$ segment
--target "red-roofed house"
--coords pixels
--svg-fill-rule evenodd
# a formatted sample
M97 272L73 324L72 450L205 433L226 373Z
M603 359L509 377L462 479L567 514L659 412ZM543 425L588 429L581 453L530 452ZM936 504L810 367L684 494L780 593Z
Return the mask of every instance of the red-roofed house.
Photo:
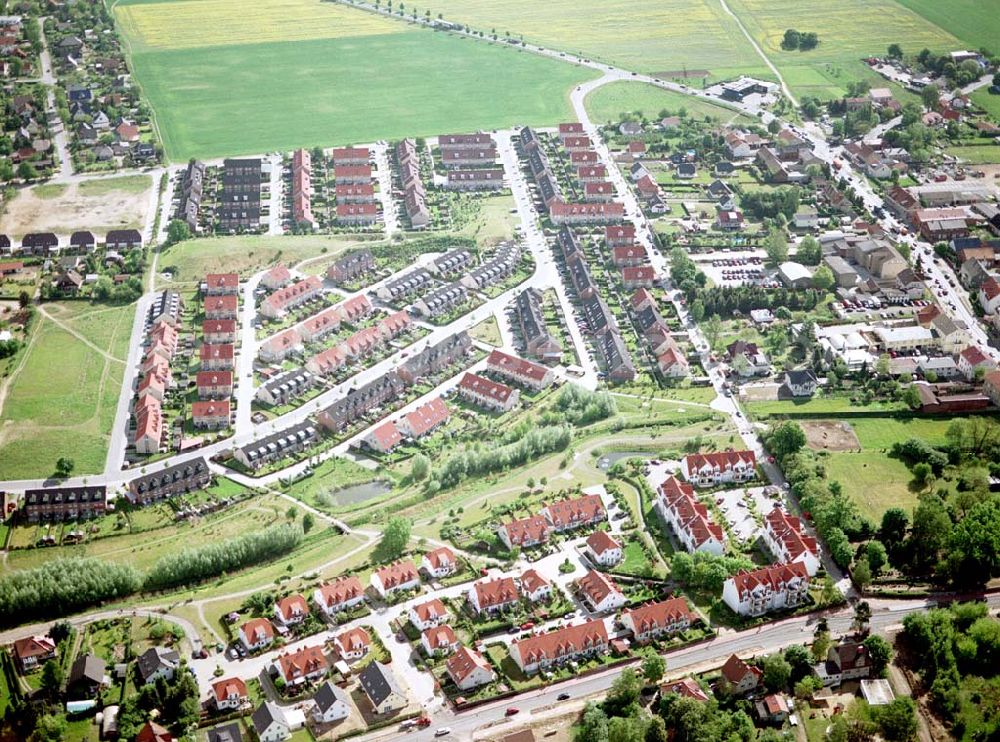
M742 571L726 580L723 590L723 601L737 614L743 616L759 616L769 612L783 610L800 605L808 600L809 575L804 564L796 562L789 564L781 564L763 567L750 572Z
M688 677L660 685L660 693L661 697L671 693L684 697L700 701L708 701L709 697L701 687L694 679Z
M544 600L548 600L552 595L552 584L535 569L528 569L520 576L520 589L522 594L529 602L534 603Z
M202 334L204 342L214 344L234 343L236 339L237 324L236 320L207 320L202 323Z
M262 287L270 291L276 290L288 284L291 279L291 275L287 267L283 264L278 264L268 271L261 279L260 284Z
M214 344L204 343L199 350L199 357L202 370L234 370L234 356L235 352L233 344Z
M451 626L443 624L438 626L426 629L421 636L421 645L429 658L437 655L449 655L458 649L460 642Z
M577 133L564 135L560 132L563 145L567 151L574 151L589 150L592 145L590 138L584 133Z
M759 668L750 665L739 658L734 653L724 664L721 669L722 676L735 694L740 695L750 692L756 688L762 676L762 672Z
M423 557L421 564L421 569L433 578L441 578L455 573L458 567L456 557L453 551L446 546L441 546L426 553Z
M994 315L1000 305L1000 283L995 276L991 276L984 281L980 287L978 295L979 300L985 314Z
M316 342L329 334L338 331L343 320L343 309L339 305L322 310L300 324L297 329L304 342Z
M307 302L319 295L322 289L322 280L317 276L310 276L305 279L292 284L287 285L271 294L261 303L260 312L265 318L274 319L280 318L289 310Z
M498 536L509 550L515 547L528 548L546 542L551 529L547 521L541 516L537 515L501 524L497 530Z
M416 439L420 438L431 433L450 418L450 413L445 403L439 396L429 402L404 415L398 422L398 426L401 432L409 438Z
M632 244L619 246L612 248L612 259L616 267L637 266L646 264L649 261L645 247L640 244Z
M223 295L237 295L239 290L239 275L236 273L209 273L205 278L206 292L208 296Z
M287 685L299 685L312 681L318 681L324 677L328 669L328 665L321 646L304 647L293 653L279 655L273 664L278 670Z
M578 122L567 122L558 124L558 133L561 140L565 141L567 138L583 136L586 134L582 123Z
M275 633L273 626L269 620L265 618L257 618L246 622L239 628L239 638L248 651L253 651L262 649L268 646L274 641Z
M648 604L623 612L622 622L626 629L631 631L636 642L644 643L665 635L670 635L686 630L697 617L690 609L685 599L678 597Z
M684 458L682 469L685 479L696 486L704 487L732 483L740 483L752 480L756 475L756 460L753 451L730 451L688 455Z
M136 429L134 439L135 448L138 453L147 454L154 454L160 452L163 436L163 418L161 404L151 395L147 395L140 398L135 407Z
M682 378L687 376L690 372L690 366L687 360L677 346L673 345L672 347L668 347L661 354L657 356L657 366L661 373L670 378Z
M578 180L582 183L605 181L607 178L607 170L605 166L601 164L595 165L584 165L576 167L576 175Z
M364 602L364 589L359 579L354 575L341 577L331 582L322 585L313 592L313 600L317 607L327 615L331 617L340 612L349 610L355 606Z
M679 482L674 476L669 476L662 483L654 503L654 509L658 515L675 533L682 544L689 553L701 551L721 556L725 549L725 533L721 526L712 522L706 507L697 500L692 486Z
M573 499L557 500L543 507L540 514L544 517L555 531L559 532L596 524L607 520L607 515L601 496L593 493Z
M334 178L337 184L357 184L371 182L372 170L370 164L366 163L358 165L335 165L334 170Z
M237 710L249 700L248 690L244 681L236 676L217 681L212 684L213 699L217 710L222 711L229 709Z
M621 247L628 247L635 244L635 229L633 225L628 224L605 227L605 238L606 246L610 248Z
M530 674L555 666L559 666L578 658L605 654L608 649L608 637L606 627L603 620L594 620L583 624L566 627L550 632L515 641L511 644L510 654L523 673Z
M516 405L519 398L519 391L513 388L478 375L466 372L463 376L458 386L458 393L465 399L484 408L499 412L508 412Z
M403 438L396 424L391 421L386 421L373 428L364 438L365 445L374 450L384 454L391 451L402 442Z
M494 349L487 358L487 369L492 372L506 379L519 384L535 391L539 391L549 386L554 379L554 372L549 368Z
M623 559L622 545L605 531L597 530L588 537L586 542L592 558L595 563L605 567L613 567Z
M169 730L158 724L152 721L147 721L135 738L135 742L175 742L175 738L170 734Z
M229 319L236 320L238 313L238 297L235 295L210 295L204 299L203 307L205 318L209 320L224 319Z
M425 602L411 606L408 613L408 618L411 624L421 632L448 622L451 617L444 604L439 598L434 598Z
M227 398L222 400L201 400L193 402L191 406L191 413L194 427L201 429L221 429L228 428L230 424L231 414L230 402Z
M420 579L418 571L412 561L406 560L382 567L374 571L371 576L371 584L380 596L385 597L390 594L398 591L414 589L420 586Z
M357 225L367 225L375 223L378 217L378 208L376 203L341 203L336 205L336 218L339 223Z
M604 224L621 221L625 215L623 203L615 202L598 202L568 203L557 199L551 203L549 210L550 219L554 225L573 224ZM585 153L574 153L579 156Z
M334 638L333 643L340 657L346 661L355 661L365 656L371 648L371 638L367 631L359 626L343 631Z
M301 354L304 348L303 340L297 329L293 327L285 330L273 336L260 345L258 356L261 360L270 363L280 362L292 355Z
M374 187L371 183L360 183L358 184L339 184L335 186L335 197L338 203L350 204L351 203L374 203L375 194Z
M476 650L460 646L446 664L446 669L449 676L458 688L465 691L491 683L496 680L496 673L483 655Z
M13 654L22 672L28 672L37 668L49 660L57 657L57 646L54 640L47 636L37 635L16 640L13 645Z
M969 345L959 353L958 362L958 367L961 373L970 381L974 380L977 368L982 368L987 372L996 368L996 363L979 349L977 346Z
M626 289L651 288L655 285L657 279L655 270L652 266L646 265L640 266L629 266L621 269L621 273L624 286Z
M349 147L334 148L332 152L332 160L335 166L350 165L368 165L370 158L369 148L348 146Z
M613 199L615 192L614 186L608 182L592 182L584 183L584 200L590 202L609 202Z
M492 580L485 580L475 583L468 592L469 602L477 613L486 613L493 614L515 606L519 600L519 592L513 579L509 577L502 577Z
M282 624L288 626L299 624L309 615L310 611L308 604L304 596L296 593L281 599L275 603L274 610L274 614L277 621Z
M577 589L587 605L596 613L609 613L615 611L627 602L625 596L611 578L599 571L592 570L577 581Z
M801 522L798 518L790 515L777 506L765 517L765 526L763 532L763 539L779 562L801 562L805 567L810 577L815 575L820 565L819 548L815 538L804 533Z

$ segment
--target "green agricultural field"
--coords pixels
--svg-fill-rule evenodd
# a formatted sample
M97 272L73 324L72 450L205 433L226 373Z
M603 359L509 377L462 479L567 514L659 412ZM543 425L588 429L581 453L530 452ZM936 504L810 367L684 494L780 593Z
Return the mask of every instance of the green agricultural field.
M916 51L925 47L942 52L962 45L953 35L916 13L901 7L891 0L822 0L808 4L794 0L732 0L728 4L778 69L796 95L816 95L822 97L842 95L847 83L871 75L859 60L870 55L884 54L888 45L895 42L903 45L904 49ZM814 31L819 34L819 47L807 52L781 50L782 35L789 28L805 31Z
M57 458L66 455L75 461L74 474L90 474L102 471L122 380L134 307L97 307L81 302L43 304L43 309L67 328L40 314L25 355L11 377L2 409L3 421L0 425L0 479L38 478L52 474ZM73 335L71 330L108 354L103 355Z
M993 144L984 144L956 147L949 147L945 149L947 153L961 159L966 163L971 164L996 164L1000 163L1000 146Z
M675 115L683 110L690 118L701 119L709 117L722 121L749 122L747 118L730 109L650 85L625 81L609 84L596 89L587 96L585 103L589 113L594 120L599 123L620 121L622 113L638 113L641 117L652 120L657 119L660 112L666 110Z
M523 124L550 125L571 115L567 92L594 73L497 44L490 45L422 29L329 2L287 0L248 7L239 0L165 0L119 4L114 9L130 50L135 74L155 112L157 127L168 155L173 161L384 139Z
M995 121L1000 122L1000 94L991 93L988 88L983 88L972 93L971 98L974 102L988 113Z
M676 77L704 69L712 79L731 77L743 73L767 75L767 68L742 34L733 18L725 13L717 0L610 0L598 3L582 3L571 0L513 0L504 4L492 0L428 0L432 16L442 12L446 20L463 23L488 33L493 29L502 37L507 32L528 42L566 51L634 70L666 77Z
M1000 52L1000 13L995 3L982 0L895 0L901 5L919 14L931 22L941 27L962 41L962 45L978 49L984 47L995 53Z

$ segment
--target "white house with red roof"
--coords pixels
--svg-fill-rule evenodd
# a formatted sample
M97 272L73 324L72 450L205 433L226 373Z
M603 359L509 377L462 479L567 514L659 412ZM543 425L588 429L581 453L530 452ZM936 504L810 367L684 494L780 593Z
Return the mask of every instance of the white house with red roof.
M548 504L542 508L540 513L556 532L562 532L607 521L607 513L601 496L597 494L585 494L578 498L558 500Z
M779 562L801 562L805 567L810 578L815 575L820 566L819 548L816 538L805 533L799 518L790 515L777 505L766 517L762 536L769 549Z
M358 577L352 575L338 578L332 582L323 584L313 592L313 600L315 604L324 614L331 617L342 611L347 611L365 601L364 589Z
M640 607L622 612L622 622L626 629L632 632L635 642L644 643L663 636L668 636L687 629L697 617L682 596L657 602L648 603Z
M296 625L302 622L309 614L310 610L305 597L300 594L296 593L285 597L277 601L274 606L274 614L277 622L286 626Z
M322 289L322 280L316 276L310 276L305 279L285 286L266 297L260 307L260 314L266 318L275 319L284 316L287 311L311 300L319 295Z
M235 350L233 344L210 344L206 343L200 346L199 353L199 358L202 370L234 370L235 366Z
M731 451L691 454L684 457L682 464L682 472L686 481L696 486L705 487L723 484L740 483L752 480L756 475L756 458L752 451L742 450L740 451Z
M605 574L596 570L592 570L577 581L576 586L582 598L594 613L611 613L625 605L627 601L625 596L615 582Z
M236 319L238 314L238 297L235 295L210 295L204 299L203 306L203 312L206 320L231 319Z
M487 369L505 379L535 391L539 391L549 386L555 380L553 369L494 349L487 358Z
M807 602L810 579L806 566L800 562L767 566L748 572L743 570L725 581L722 596L724 602L737 614L743 616L759 616L771 612L789 609Z
M389 453L402 442L403 437L397 425L391 421L386 421L371 429L365 436L363 440L364 444L373 450L382 453Z
M712 522L707 509L697 498L691 485L682 483L673 476L668 476L660 486L654 504L654 509L663 522L672 529L685 549L690 553L700 551L721 556L725 549L726 534L720 525Z
M207 296L224 295L237 295L239 291L239 277L238 273L211 273L206 275L204 283Z
M508 550L515 547L524 548L529 548L548 541L551 528L545 518L539 515L535 515L501 524L497 530L498 536Z
M446 670L449 676L458 688L464 691L492 683L496 680L496 674L491 665L480 652L460 645L446 663Z
M723 678L735 694L740 695L750 692L757 687L763 674L761 670L755 666L750 665L733 654L728 659L721 668L721 674Z
M979 302L983 309L984 313L990 315L995 314L1000 306L1000 283L995 276L990 276L981 284L978 294Z
M242 624L239 629L239 639L248 651L254 651L263 649L270 645L274 640L275 636L275 631L273 626L269 620L265 618L255 618Z
M621 543L605 531L598 530L588 536L586 543L592 559L595 563L605 567L612 567L618 564L623 559L623 551Z
M686 677L679 680L669 682L660 685L660 693L662 697L668 694L673 693L683 697L705 702L709 701L709 696L695 680L690 677Z
M987 356L975 345L969 345L959 353L957 365L961 373L970 381L974 380L977 368L982 368L987 372L996 368L995 362Z
M191 403L191 416L195 428L215 430L228 428L231 420L230 402L227 398L223 400L201 400Z
M218 711L239 710L245 702L249 701L248 689L244 681L236 676L217 681L212 684L212 699Z
M268 363L274 363L282 361L292 355L297 355L302 353L304 349L303 339L298 330L293 327L285 330L271 337L261 344L258 353L258 358Z
M231 371L199 371L196 376L196 383L199 399L221 399L228 398L232 395L233 387L233 375Z
M38 667L57 656L57 644L51 637L44 635L37 635L15 640L13 647L13 654L22 672L28 672Z
M451 626L446 623L426 629L421 635L421 644L427 656L446 655L453 653L460 646L460 642Z
M340 657L346 661L355 661L365 656L371 648L371 638L368 632L362 627L353 627L342 632L334 637L333 643Z
M676 343L672 343L661 353L657 357L657 366L661 373L670 378L682 378L688 376L690 372L690 366L686 358Z
M443 546L432 550L424 554L421 564L421 569L433 578L442 578L453 574L458 570L458 565L456 557L453 551L447 546Z
M293 686L323 679L329 667L321 646L303 647L296 652L279 654L271 666L278 671L287 685Z
M417 604L411 606L408 612L408 618L411 624L421 632L448 622L451 616L444 604L439 598L434 598L425 602Z
M609 248L622 247L628 247L635 244L635 225L626 224L605 227L605 243Z
M535 569L527 569L520 577L519 581L521 594L531 603L536 603L540 601L547 600L552 597L552 587L551 582L544 577Z
M461 397L477 405L496 412L508 412L517 404L519 397L519 390L476 374L467 372L463 376L458 385L458 392Z
M524 673L531 674L555 666L560 666L576 659L606 654L608 647L608 635L604 620L597 619L583 624L568 626L549 632L512 642L510 649L510 656Z
M384 598L393 593L406 590L416 589L420 584L419 572L413 562L409 560L404 560L382 567L374 571L371 576L371 584L378 594Z
M260 280L260 285L267 290L272 291L279 289L288 284L291 279L291 275L287 267L283 264L278 264L269 270Z
M519 591L512 577L502 577L492 580L485 580L477 582L468 590L468 599L476 613L486 613L493 614L515 606L519 600Z

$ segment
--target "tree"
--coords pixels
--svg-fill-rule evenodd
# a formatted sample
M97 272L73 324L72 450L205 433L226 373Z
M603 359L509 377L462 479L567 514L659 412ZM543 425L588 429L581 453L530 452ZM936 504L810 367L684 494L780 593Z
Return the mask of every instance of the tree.
M889 742L906 742L916 736L917 730L916 705L911 697L899 697L887 704L871 708L872 716L879 729L883 738Z
M898 43L893 43L888 46L887 53L888 57L892 59L902 59L903 55L903 51L901 47Z
M893 651L890 645L883 637L874 634L869 636L864 640L863 644L869 655L872 665L872 671L880 677L891 660L893 655Z
M867 559L864 556L856 561L852 569L852 577L854 581L863 592L870 584L872 579L872 571Z
M951 551L948 557L948 569L954 581L969 584L981 584L1000 573L1000 505L994 500L978 502L954 528L948 541Z
M872 613L870 605L867 601L860 601L855 607L852 623L852 627L858 631L862 631L866 630L871 619Z
M307 533L314 527L315 523L315 518L311 512L306 512L303 517L302 522L303 533Z
M48 635L56 644L58 644L68 638L72 632L72 625L67 621L64 620L55 622L49 630Z
M807 235L800 241L796 254L798 262L808 265L819 265L822 259L822 249L818 240L811 235Z
M696 299L691 304L689 310L691 318L695 323L699 323L704 319L705 311L704 303L700 299Z
M422 481L429 475L431 466L428 457L422 454L417 454L413 459L411 463L411 478L415 481Z
M819 631L814 638L811 648L811 655L814 661L818 663L825 660L829 649L831 645L831 638L828 631Z
M936 111L938 107L940 98L940 90L934 85L928 85L920 91L920 97L923 104L929 111Z
M293 521L297 518L298 514L298 509L295 505L291 505L286 512L286 518L291 521Z
M31 302L31 297L27 291L23 290L19 292L18 299L18 304L21 309L25 309Z
M871 569L873 575L878 575L888 560L886 547L879 540L873 540L868 542L865 549L865 554L868 564Z
M64 678L62 667L59 661L48 661L43 666L41 677L41 689L51 698L55 698L60 691Z
M777 118L773 118L767 125L768 132L772 134L776 134L780 132L781 128L781 121Z
M919 462L914 465L912 470L914 482L920 487L926 487L933 479L933 471L929 463L923 462Z
M902 401L909 407L915 410L922 406L922 401L919 394L918 388L911 383L904 391L902 395Z
M27 182L33 180L38 177L37 171L33 164L27 161L22 161L18 167L17 171L18 177Z
M591 702L586 706L576 738L580 742L609 742L608 719L606 714L599 704Z
M797 422L789 420L776 425L772 424L771 428L765 436L765 441L769 450L779 462L784 460L785 458L798 452L807 444L806 436L801 426Z
M191 231L189 225L184 221L176 218L169 223L167 231L167 242L172 245L191 238Z
M780 654L774 654L765 658L763 662L763 674L762 679L769 690L776 691L787 687L791 676L792 668L788 661Z
M60 457L56 463L56 474L60 477L67 478L74 468L75 464L74 460L66 457Z
M909 517L904 509L897 507L887 509L883 515L879 533L882 543L892 550L902 543L905 538L909 525Z
M646 656L642 664L643 678L650 684L655 684L662 678L666 668L666 663L663 657L658 654L653 653Z
M664 720L659 716L653 716L648 724L644 738L644 742L668 742L669 737Z
M641 688L640 680L633 669L627 668L619 675L610 688L603 704L603 709L608 716L622 716L627 714L627 709L637 702L640 696Z
M714 347L718 340L723 328L721 319L718 314L713 314L703 323L702 330L710 347Z
M770 267L776 267L787 260L788 256L788 245L785 233L782 229L774 227L769 231L765 244L765 250L767 257L767 265Z
M387 560L393 560L402 555L406 549L411 535L411 521L398 515L389 518L382 535L378 548L380 558Z
M830 268L826 266L820 266L814 274L812 280L814 287L823 291L830 291L835 287L836 283L835 278Z
M781 44L782 49L789 51L793 51L799 49L800 41L800 33L794 29L787 29L784 34Z
M811 674L812 670L811 656L808 649L804 645L797 644L789 647L784 651L784 658L788 662L791 669L791 674L790 678L793 683Z
M66 718L64 714L46 714L38 718L34 729L30 738L31 742L62 742L66 737L68 726Z

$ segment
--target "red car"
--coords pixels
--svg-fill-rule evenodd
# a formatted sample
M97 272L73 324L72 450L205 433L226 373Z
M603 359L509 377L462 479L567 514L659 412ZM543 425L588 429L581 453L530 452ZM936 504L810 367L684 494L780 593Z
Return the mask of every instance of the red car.
M515 715L519 713L519 709L515 707L511 707L506 710L505 715L507 716L511 716Z
M533 628L534 626L534 622L532 621L527 621L520 626L521 630L528 630Z

